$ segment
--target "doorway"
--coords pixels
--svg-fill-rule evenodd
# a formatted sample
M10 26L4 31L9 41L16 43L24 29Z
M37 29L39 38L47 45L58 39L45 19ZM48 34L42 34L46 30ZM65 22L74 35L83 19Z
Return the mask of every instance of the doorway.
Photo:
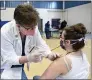
M43 31L43 19L39 19L38 24L38 28L41 34Z

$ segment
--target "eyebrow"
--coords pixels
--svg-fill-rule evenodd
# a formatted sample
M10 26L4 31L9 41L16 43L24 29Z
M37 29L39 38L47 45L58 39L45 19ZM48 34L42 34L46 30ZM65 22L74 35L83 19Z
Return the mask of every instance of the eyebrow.
M35 27L23 27L26 29L33 29L37 27Z
M32 28L26 27L23 28L27 29L31 29Z

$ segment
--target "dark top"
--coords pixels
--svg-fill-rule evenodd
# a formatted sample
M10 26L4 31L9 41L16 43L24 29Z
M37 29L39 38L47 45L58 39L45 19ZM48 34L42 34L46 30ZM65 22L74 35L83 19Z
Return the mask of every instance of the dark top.
M51 24L47 23L45 25L45 32L49 32L50 30L50 25Z
M60 29L64 29L66 27L67 23L65 20L63 21L62 22L60 26Z

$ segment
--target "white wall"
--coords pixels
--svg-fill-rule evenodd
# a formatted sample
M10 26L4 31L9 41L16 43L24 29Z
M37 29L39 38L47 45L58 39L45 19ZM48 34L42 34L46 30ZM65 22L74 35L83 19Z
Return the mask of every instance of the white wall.
M1 20L4 21L9 21L13 19L14 8L6 8L6 10L1 10Z
M81 23L80 22L84 24L86 27L89 33L90 32L92 31L92 12L91 14L92 8L92 3L88 3L90 4L86 4L75 7L67 9L67 12L65 13L67 17L68 25L72 25L77 23Z
M63 12L59 10L54 9L56 10L46 9L37 9L38 13L39 11L40 18L44 19L43 20L43 29L44 31L44 26L47 21L51 21L52 18L58 18L65 19L68 23L68 25L77 24L75 23L80 23L80 22L84 24L86 27L89 33L90 31L91 33L92 27L91 29L92 25L91 26L92 22L92 18L91 20L92 15L91 17L92 13L91 12L92 10L91 9L92 5L91 7L92 3L88 3L90 4L86 4L75 7L69 8L65 11L67 12ZM6 8L6 10L1 10L1 20L5 21L9 21L13 19L13 16L14 8Z

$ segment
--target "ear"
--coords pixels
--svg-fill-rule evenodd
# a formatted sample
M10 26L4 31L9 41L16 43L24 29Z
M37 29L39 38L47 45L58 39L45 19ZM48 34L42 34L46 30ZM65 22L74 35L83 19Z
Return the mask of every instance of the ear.
M66 44L70 44L70 40L66 40L65 42Z

